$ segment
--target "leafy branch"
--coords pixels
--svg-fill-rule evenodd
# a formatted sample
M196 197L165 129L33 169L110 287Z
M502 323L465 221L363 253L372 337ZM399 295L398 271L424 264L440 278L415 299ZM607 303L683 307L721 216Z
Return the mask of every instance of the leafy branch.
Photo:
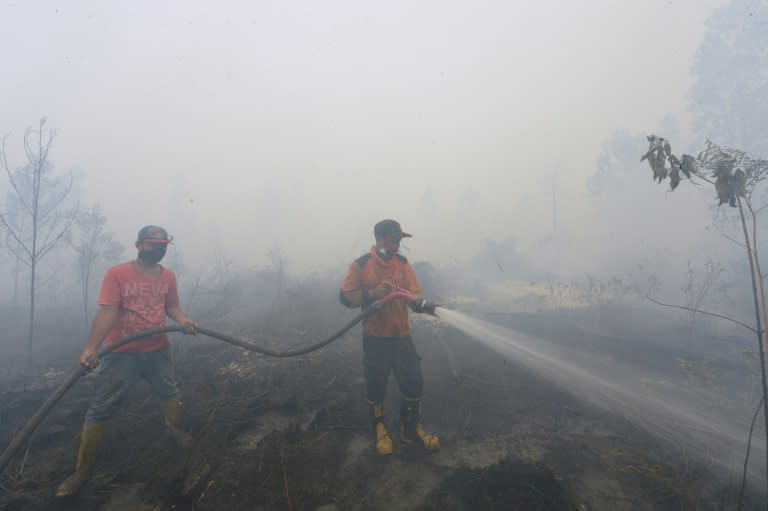
M692 182L697 179L714 185L718 206L725 204L738 209L750 271L755 313L755 328L745 326L756 334L759 353L763 395L761 403L768 402L768 378L766 374L765 348L768 343L763 325L768 322L768 313L763 275L761 270L757 244L757 215L763 208L755 208L753 204L753 195L768 174L768 160L750 158L743 150L722 147L708 139L704 148L696 157L686 154L679 158L672 153L671 144L665 138L652 135L647 136L649 147L647 151L641 158L641 162L647 160L653 173L653 181L660 183L669 178L671 190L676 189L683 177ZM766 445L768 445L768 406L763 406L766 438ZM768 495L768 448L766 454L766 489ZM751 220L749 228L744 210L749 213Z

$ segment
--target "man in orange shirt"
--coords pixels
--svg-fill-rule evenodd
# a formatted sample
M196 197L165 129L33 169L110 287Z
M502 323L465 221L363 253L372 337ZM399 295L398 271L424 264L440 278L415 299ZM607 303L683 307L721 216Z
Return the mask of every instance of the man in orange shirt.
M151 329L165 326L166 315L185 327L185 333L192 334L196 332L197 324L183 313L180 307L175 273L159 264L172 238L165 229L157 226L146 226L140 230L135 245L139 253L135 260L114 266L106 272L99 297L100 308L94 319L88 340L79 362L90 370L99 366L96 376L96 394L85 418L76 469L58 488L56 497L68 497L74 495L88 479L95 459L95 454L103 436L106 423L114 414L128 389L140 376L145 378L160 401L166 424L174 439L183 446L188 446L192 438L182 429L180 394L175 380L167 333L142 338L117 348L99 363L97 352L101 344L110 345L122 338Z
M388 218L374 225L375 244L367 254L363 255L350 265L340 291L340 302L349 308L366 307L395 290L390 284L408 291L417 299L408 304L399 298L383 304L382 308L363 321L364 374L367 387L367 396L371 411L376 449L379 454L385 455L393 453L393 445L386 428L383 406L389 373L393 371L402 395L400 412L402 439L404 443L419 445L428 450L438 449L440 445L438 437L425 431L421 423L422 408L421 403L423 380L419 356L415 349L410 333L407 306L416 312L434 313L435 305L420 297L421 289L412 267L404 256L398 254L401 238L412 236L402 231L399 223Z

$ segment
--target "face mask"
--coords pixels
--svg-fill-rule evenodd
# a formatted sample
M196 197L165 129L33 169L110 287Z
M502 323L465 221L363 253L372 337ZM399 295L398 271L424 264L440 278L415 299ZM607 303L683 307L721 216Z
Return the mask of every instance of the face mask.
M390 255L386 249L387 248L381 247L379 247L378 250L378 254L382 257L386 259L387 259L391 256Z
M165 255L167 247L164 245L151 249L153 250L148 251L140 251L137 256L143 261L151 264L155 264L161 261Z

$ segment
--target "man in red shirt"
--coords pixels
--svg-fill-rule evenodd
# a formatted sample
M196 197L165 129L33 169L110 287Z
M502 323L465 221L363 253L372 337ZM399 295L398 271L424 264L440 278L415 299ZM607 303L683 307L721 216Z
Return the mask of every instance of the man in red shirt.
M160 401L167 427L176 441L183 446L189 445L191 438L182 427L180 394L175 380L167 333L139 339L114 350L99 363L97 352L102 343L108 346L123 338L146 330L165 326L166 315L185 327L185 333L196 334L197 324L183 313L179 302L176 277L172 270L159 265L172 238L164 228L150 225L140 229L135 245L139 253L135 260L114 266L106 272L98 301L100 308L93 321L89 337L79 362L90 370L99 366L96 375L96 394L85 418L76 469L58 488L57 497L68 497L74 495L88 479L95 459L95 454L103 436L106 423L114 414L128 389L140 376L145 378Z
M415 312L434 313L435 304L420 298L421 290L412 267L405 257L398 254L401 238L412 236L402 231L399 223L388 218L374 225L376 245L350 265L340 291L340 302L347 307L366 307L395 289L390 289L390 284L406 290L418 299L409 304L399 299L388 301L380 310L363 320L363 362L368 402L370 406L377 453L384 455L393 453L393 445L385 426L383 404L390 371L394 373L402 395L400 411L402 439L404 443L418 445L428 450L438 449L440 445L438 437L425 431L421 423L422 408L421 403L423 380L419 357L410 336L408 306Z

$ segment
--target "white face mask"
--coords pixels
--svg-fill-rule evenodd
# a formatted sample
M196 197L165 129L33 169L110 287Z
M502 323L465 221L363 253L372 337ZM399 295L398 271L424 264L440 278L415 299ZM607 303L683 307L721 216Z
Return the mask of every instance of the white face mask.
M378 254L383 257L386 258L390 257L389 256L389 254L385 247L379 247L378 250Z

